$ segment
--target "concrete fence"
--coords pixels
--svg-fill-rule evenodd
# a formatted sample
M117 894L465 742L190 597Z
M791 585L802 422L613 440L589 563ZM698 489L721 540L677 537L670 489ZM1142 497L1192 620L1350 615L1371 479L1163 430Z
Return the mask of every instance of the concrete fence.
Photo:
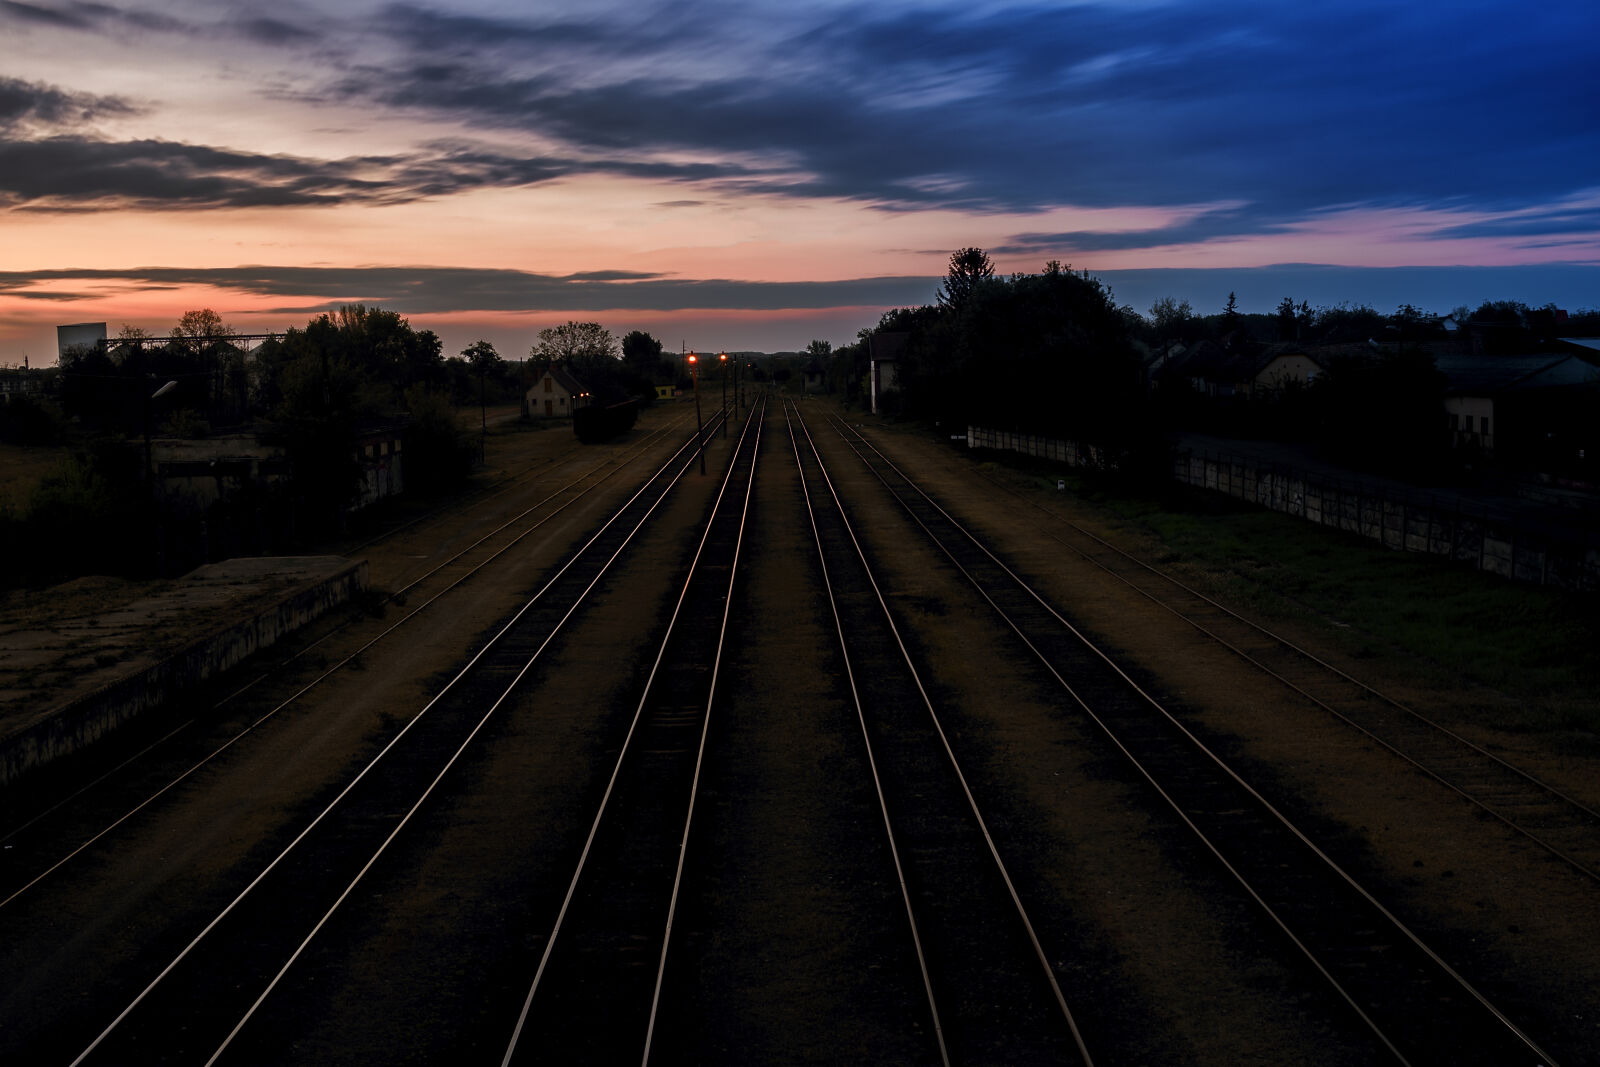
M157 663L53 707L44 708L27 723L0 736L0 786L103 737L127 721L171 699L176 694L222 672L353 597L367 585L367 562L360 559L287 592L283 597L248 616L222 624L215 631L190 642Z
M1511 579L1573 590L1600 590L1600 535L1577 524L1559 526L1539 522L1509 509L1479 507L1461 498L1418 491L1401 491L1378 482L1319 473L1249 457L1204 451L1182 451L1173 458L1173 478L1185 484L1214 491L1309 521L1367 537L1395 549L1444 556ZM968 447L1013 451L1078 467L1105 468L1107 459L1097 448L1077 442L969 427Z

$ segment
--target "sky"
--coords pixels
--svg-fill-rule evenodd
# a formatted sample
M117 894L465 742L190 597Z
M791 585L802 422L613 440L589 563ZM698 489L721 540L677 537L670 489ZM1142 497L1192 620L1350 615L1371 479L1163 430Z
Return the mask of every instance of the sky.
M1497 298L1578 310L1600 307L1600 10L1592 0L1322 0L1103 0L1099 2L574 0L260 3L225 0L0 0L0 367L54 362L56 325L100 321L166 333L186 309L212 307L239 332L277 332L350 302L386 307L439 334L449 355L482 337L510 359L526 355L541 328L574 319L653 334L670 349L795 350L816 339L844 345L891 307L931 303L953 250L984 247L1002 274L1040 271L1051 259L1102 278L1118 300L1142 312L1168 295L1212 314L1236 291L1241 310L1270 312L1284 296L1316 306L1413 304L1436 313Z

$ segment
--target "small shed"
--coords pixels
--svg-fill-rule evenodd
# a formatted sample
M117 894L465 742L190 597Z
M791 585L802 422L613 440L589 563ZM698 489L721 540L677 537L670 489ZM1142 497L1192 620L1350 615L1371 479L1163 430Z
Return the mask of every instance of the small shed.
M574 411L589 404L592 398L590 389L560 364L551 364L535 381L524 397L523 414L531 418L559 418L570 417Z
M909 339L910 334L902 332L878 332L869 336L870 378L871 413L878 414L883 397L897 388L897 365L900 354Z
M1600 379L1600 369L1576 356L1557 354L1514 356L1459 355L1439 357L1435 363L1446 378L1445 413L1453 445L1493 453L1506 420L1531 426L1540 420L1537 408L1548 405L1563 387L1583 387L1591 391Z

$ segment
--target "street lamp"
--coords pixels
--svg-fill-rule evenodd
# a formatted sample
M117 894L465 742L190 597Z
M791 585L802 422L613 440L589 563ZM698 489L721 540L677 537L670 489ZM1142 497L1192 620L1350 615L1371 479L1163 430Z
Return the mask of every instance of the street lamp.
M147 396L143 405L144 450L145 454L144 473L146 483L150 482L152 475L151 412L151 402L165 395L175 388L178 383L174 380L169 380ZM153 374L149 379L152 384L154 380Z
M722 392L722 406L723 418L722 433L725 438L727 434L728 416L726 409L727 379L727 356L725 352L718 355L721 366Z
M686 356L690 369L695 400L697 423L697 444L700 454L700 466L701 474L705 475L705 454L700 402L698 391L698 381L697 370L698 358L696 353L691 352Z

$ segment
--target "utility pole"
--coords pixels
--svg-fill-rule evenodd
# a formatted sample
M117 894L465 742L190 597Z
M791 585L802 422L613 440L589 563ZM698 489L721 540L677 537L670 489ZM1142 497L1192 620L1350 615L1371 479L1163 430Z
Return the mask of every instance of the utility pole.
M698 386L697 366L698 362L696 353L688 352L687 359L691 374L695 400L697 424L697 446L699 450L700 466L700 474L705 475L705 443L703 435L703 426Z

